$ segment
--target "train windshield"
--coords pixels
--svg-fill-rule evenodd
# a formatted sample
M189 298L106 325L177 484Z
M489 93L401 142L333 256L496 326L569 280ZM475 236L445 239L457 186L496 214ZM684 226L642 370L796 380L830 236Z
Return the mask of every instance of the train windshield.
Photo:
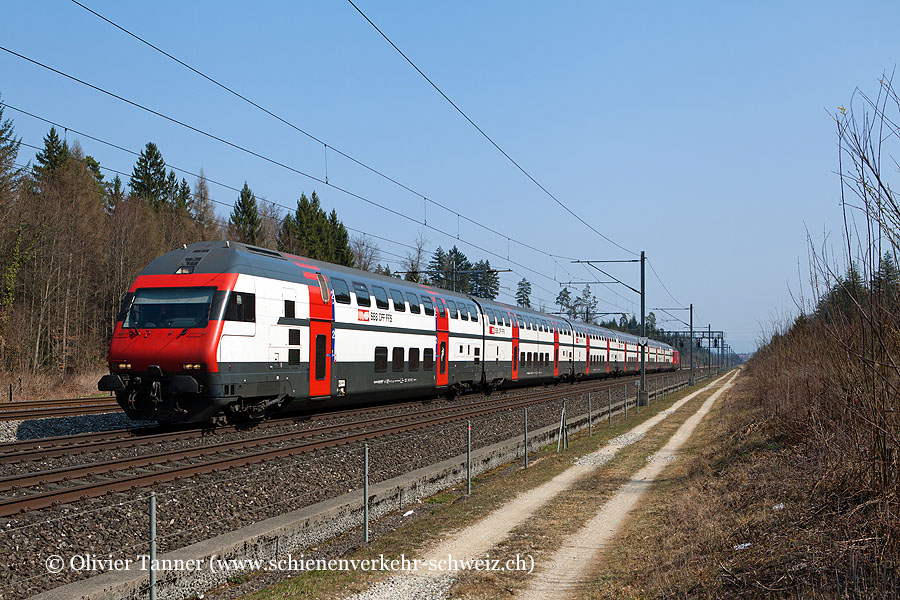
M208 322L210 306L216 290L216 287L189 287L185 288L143 288L136 290L122 328L152 329L157 328L205 328Z

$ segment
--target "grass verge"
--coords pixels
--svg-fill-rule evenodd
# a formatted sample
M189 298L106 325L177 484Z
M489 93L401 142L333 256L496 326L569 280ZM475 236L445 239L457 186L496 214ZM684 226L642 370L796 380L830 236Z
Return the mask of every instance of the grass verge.
M636 412L630 411L627 419L615 417L611 427L594 425L594 436L589 438L584 431L570 438L570 449L557 455L555 442L531 453L530 469L523 469L521 459L515 464L504 465L474 479L472 496L465 496L465 484L442 492L425 501L417 511L418 515L381 533L367 547L355 547L341 557L358 559L375 558L382 554L389 559L403 555L417 557L449 533L476 522L520 493L541 485L570 466L575 457L592 452L651 416L670 407L677 400L701 386L679 391ZM340 598L365 590L373 583L386 577L388 573L355 571L311 571L304 572L264 588L245 597L260 600L291 598ZM687 415L691 402L678 413ZM358 539L361 532L354 531L347 534ZM656 427L661 426L678 415L673 415ZM377 522L373 530L378 531Z

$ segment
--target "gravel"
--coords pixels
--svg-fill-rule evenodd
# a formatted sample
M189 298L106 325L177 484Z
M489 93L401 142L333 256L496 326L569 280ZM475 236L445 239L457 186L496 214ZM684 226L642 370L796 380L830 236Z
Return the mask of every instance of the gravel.
M420 600L441 600L449 597L449 590L454 580L449 574L435 577L420 575L393 575L387 579L375 584L363 593L349 597L347 600L405 600L413 598Z
M327 449L141 489L30 512L0 519L0 555L9 557L0 578L0 598L22 598L96 573L65 572L49 576L44 569L44 559L53 553L66 557L87 552L105 557L133 557L147 552L147 497L151 489L157 493L158 550L160 554L362 487L362 444ZM370 485L408 472L465 453L465 422L453 422L401 434L370 440ZM252 430L200 439L188 439L121 450L69 456L27 465L32 470L107 459L121 453L132 455L207 444L243 436L256 436ZM522 412L519 408L472 419L472 444L475 449L522 434ZM39 429L59 436L96 427L109 429L123 426L124 414L62 418L78 430L66 429L66 425ZM533 430L559 422L561 399L529 407L529 428ZM587 412L587 397L572 386L567 409L571 415ZM418 412L435 406L416 402L392 408L397 414ZM303 428L319 426L323 421L314 419L284 427ZM623 385L613 389L613 402L621 401ZM15 430L40 431L28 422ZM466 404L478 399L470 396L453 401ZM620 445L636 442L625 435Z

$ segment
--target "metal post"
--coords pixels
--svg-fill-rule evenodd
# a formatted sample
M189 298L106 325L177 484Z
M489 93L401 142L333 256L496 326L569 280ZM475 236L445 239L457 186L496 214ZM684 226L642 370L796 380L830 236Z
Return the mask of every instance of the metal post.
M563 424L564 446L564 450L568 449L569 445L568 440L567 413L566 406L566 399L563 402Z
M364 479L363 483L364 499L364 543L369 543L369 495L368 491L369 455L369 449L368 444L365 444L364 449Z
M711 328L711 324L708 324L708 347L707 370L707 376L711 376L712 358L712 351L711 353L712 345Z
M527 405L524 409L524 449L525 465L525 469L529 468L528 467L528 410Z
M156 499L155 492L151 492L149 501L150 541L149 547L150 569L150 577L149 596L150 600L156 600L156 568L155 570L157 537L156 530Z
M564 400L561 408L560 423L558 432L558 436L557 453L560 451L563 438L563 429L565 413L565 400Z
M589 437L592 437L592 398L590 392L588 395L588 411L589 433Z
M646 385L646 335L645 312L645 253L642 249L640 257L641 265L641 326L640 355L641 360L640 365L640 389L637 401L638 406L646 406L649 402L649 397Z
M693 305L691 302L690 307L690 370L690 374L688 382L689 387L694 385L694 372L693 349Z
M607 388L608 394L608 426L611 427L612 419L611 398L611 388Z
M623 396L624 418L628 419L627 418L627 395L628 385L624 383L623 388L624 394Z
M467 495L471 495L471 424L470 420L467 420Z

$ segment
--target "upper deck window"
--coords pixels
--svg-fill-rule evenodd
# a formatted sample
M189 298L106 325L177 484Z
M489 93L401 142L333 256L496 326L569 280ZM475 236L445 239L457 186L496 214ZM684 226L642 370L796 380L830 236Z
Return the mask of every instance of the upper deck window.
M367 307L371 306L371 299L369 294L368 289L365 284L358 282L352 282L353 287L356 297L357 305Z
M410 311L411 313L420 314L421 312L420 305L420 301L418 297L415 293L411 292L407 292L407 298L409 302Z
M123 328L205 328L209 318L209 311L216 287L184 287L182 288L139 288L134 294L123 323Z
M390 289L390 294L393 301L394 310L400 312L405 312L405 302L402 293L398 290L394 289Z
M387 293L383 287L377 286L373 286L373 292L375 297L376 303L376 307L380 309L388 309L389 305Z
M334 290L336 302L344 304L350 304L351 300L349 288L346 282L342 279L336 278L332 278L331 282Z

